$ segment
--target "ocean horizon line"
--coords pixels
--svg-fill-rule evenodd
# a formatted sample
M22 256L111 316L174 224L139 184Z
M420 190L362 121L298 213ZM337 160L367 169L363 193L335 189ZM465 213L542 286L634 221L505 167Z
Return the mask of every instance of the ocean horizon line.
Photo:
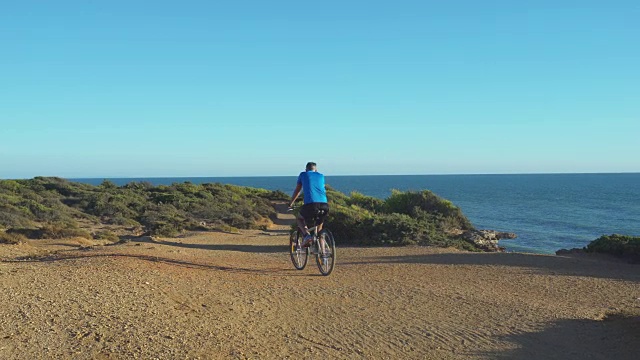
M640 171L631 171L629 172L543 172L503 173L448 173L426 174L331 174L324 173L332 177L371 177L386 176L390 177L411 176L488 176L531 175L609 175L640 174ZM71 180L76 179L139 179L143 178L150 179L194 178L271 178L294 177L298 174L290 175L228 175L222 176L218 175L210 176L108 176L86 177L58 177Z
M389 177L422 176L506 176L529 175L635 175L640 174L640 171L623 171L619 172L543 172L499 173L444 173L422 174L334 174L326 173L324 174L333 177L378 177L382 176ZM71 176L49 175L37 175L30 177L0 177L1 180L25 180L40 177L56 177L69 180L88 180L111 179L166 179L189 178L197 179L210 178L271 178L294 177L298 174L292 174L290 175L210 175L186 176L180 175L164 176Z

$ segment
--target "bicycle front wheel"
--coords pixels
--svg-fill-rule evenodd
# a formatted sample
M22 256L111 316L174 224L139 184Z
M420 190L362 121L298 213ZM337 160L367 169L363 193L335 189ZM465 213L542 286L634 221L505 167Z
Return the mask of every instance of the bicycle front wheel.
M298 270L303 270L306 266L308 260L309 250L308 248L302 248L301 245L302 241L300 232L296 230L290 236L290 254L291 260L294 266Z
M336 255L335 241L333 236L331 232L327 229L323 229L318 236L318 251L316 255L316 261L319 269L322 275L326 276L330 275L333 270L335 265Z

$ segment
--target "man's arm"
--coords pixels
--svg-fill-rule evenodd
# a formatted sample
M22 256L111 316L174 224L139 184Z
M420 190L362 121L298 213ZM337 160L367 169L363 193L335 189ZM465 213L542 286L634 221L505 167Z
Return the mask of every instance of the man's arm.
M300 193L302 189L302 184L300 183L298 183L296 187L292 196L291 201L289 205L289 208L292 208L294 203L300 194Z

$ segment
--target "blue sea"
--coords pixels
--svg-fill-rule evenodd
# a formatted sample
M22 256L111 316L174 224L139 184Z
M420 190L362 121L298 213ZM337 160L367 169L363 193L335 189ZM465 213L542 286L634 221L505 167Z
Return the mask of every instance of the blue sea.
M640 236L640 173L619 174L537 174L515 175L404 175L382 176L327 176L327 183L334 188L347 194L353 191L380 198L389 196L392 189L405 190L419 190L428 189L458 205L477 228L514 232L519 236L516 240L501 240L501 245L512 251L540 253L552 253L561 248L583 247L601 235L615 233ZM108 179L119 185L134 181L147 181L155 185L189 181L195 183L217 182L292 192L297 177L287 177L140 178ZM104 179L72 179L96 185Z

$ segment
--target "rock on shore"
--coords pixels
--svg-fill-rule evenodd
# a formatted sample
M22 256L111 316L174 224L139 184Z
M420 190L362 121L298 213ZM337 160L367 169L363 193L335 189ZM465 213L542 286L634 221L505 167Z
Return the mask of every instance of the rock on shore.
M504 239L514 239L518 236L514 233L505 232L501 232L493 230L471 230L463 233L462 236L465 240L474 244L480 248L486 251L493 252L500 252L505 250L498 245L499 240Z

